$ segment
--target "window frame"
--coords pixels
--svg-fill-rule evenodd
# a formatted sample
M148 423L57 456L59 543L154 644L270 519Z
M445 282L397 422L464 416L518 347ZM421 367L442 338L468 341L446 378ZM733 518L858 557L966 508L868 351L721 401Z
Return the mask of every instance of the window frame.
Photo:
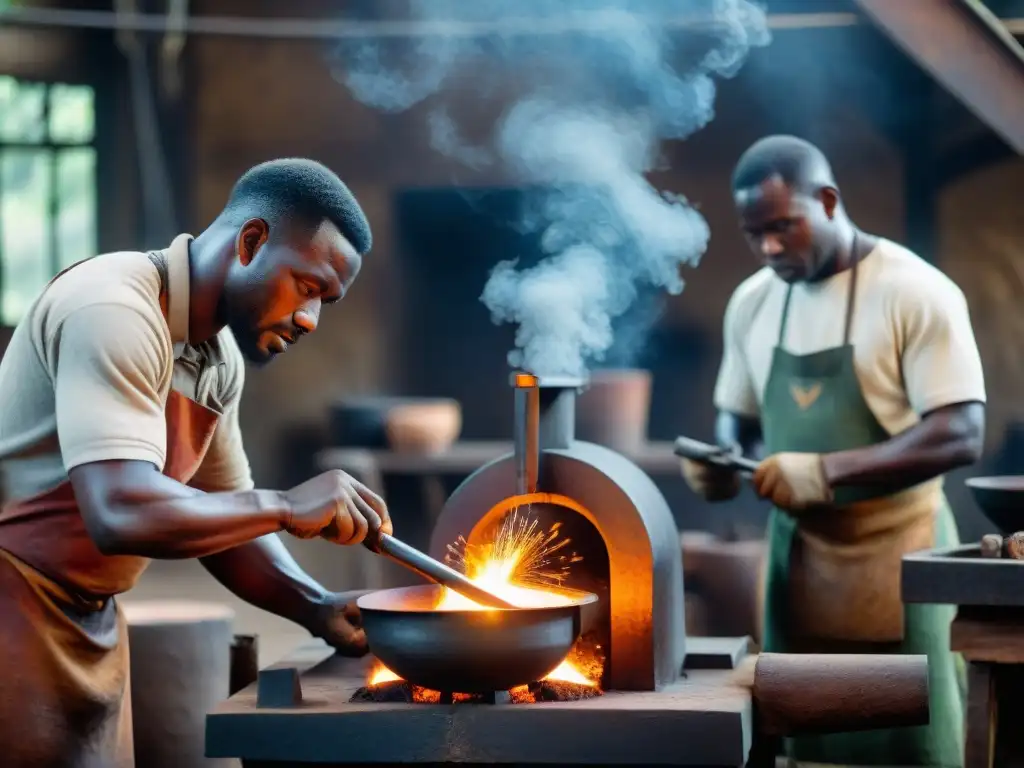
M0 70L0 76L13 78L18 84L41 85L46 89L40 120L44 126L43 140L38 141L12 140L0 137L0 158L9 151L20 152L42 151L50 153L47 230L51 275L55 277L63 268L59 243L59 215L60 209L58 156L63 150L91 149L94 157L93 190L96 203L93 213L93 226L97 250L99 245L101 221L100 204L100 169L101 143L98 139L100 121L98 117L99 89L95 83L77 78L64 78L54 74L43 77L33 77L17 72L10 73ZM51 88L63 85L88 88L92 91L93 116L91 137L86 141L54 141L51 132ZM0 328L13 328L3 320L4 301L3 297L5 264L3 238L3 219L0 215ZM3 177L0 173L0 206L4 197Z

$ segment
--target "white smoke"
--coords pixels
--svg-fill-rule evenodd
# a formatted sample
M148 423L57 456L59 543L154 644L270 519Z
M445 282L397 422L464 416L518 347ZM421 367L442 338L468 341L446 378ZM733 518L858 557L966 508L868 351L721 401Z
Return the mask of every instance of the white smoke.
M711 236L705 219L681 197L662 194L644 176L658 165L661 141L686 138L714 117L715 78L735 75L751 48L770 42L765 11L748 0L409 0L413 17L446 32L409 39L347 41L339 51L339 75L360 101L386 111L400 111L444 93L449 81L470 71L481 92L504 79L523 91L499 120L490 146L468 147L443 104L435 107L427 120L433 148L475 169L497 163L523 182L543 188L537 207L524 213L524 226L541 233L542 260L528 269L507 261L496 265L481 297L496 323L517 323L516 348L509 356L510 364L539 374L579 376L603 360L614 341L613 324L636 302L640 286L655 286L675 295L683 291L682 266L698 264ZM657 313L639 313L652 323Z

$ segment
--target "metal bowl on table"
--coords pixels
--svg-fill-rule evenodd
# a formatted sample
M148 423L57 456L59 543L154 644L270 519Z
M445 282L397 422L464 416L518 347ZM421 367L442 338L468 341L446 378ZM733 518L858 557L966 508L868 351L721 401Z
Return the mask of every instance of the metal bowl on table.
M1000 533L1008 535L1024 529L1024 475L996 476L969 478L965 484L970 490L974 499L986 517L998 528Z
M598 602L595 594L564 591L570 602L550 607L476 610L436 610L444 588L431 584L373 592L357 600L371 653L390 670L408 682L431 690L469 694L502 691L542 679L563 661L581 634L583 623L582 608Z

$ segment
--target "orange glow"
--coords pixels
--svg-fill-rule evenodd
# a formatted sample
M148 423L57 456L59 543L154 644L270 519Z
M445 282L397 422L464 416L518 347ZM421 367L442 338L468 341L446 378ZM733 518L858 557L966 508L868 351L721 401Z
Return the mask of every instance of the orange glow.
M561 553L572 542L560 535L560 525L556 523L547 531L540 529L539 522L517 508L506 517L494 540L485 544L469 545L462 537L456 545L449 545L447 561L475 583L518 607L552 607L571 604L571 598L556 591L568 574L570 564L580 561L578 556ZM492 610L445 588L435 610Z
M582 559L564 551L571 541L561 536L559 523L544 531L536 519L515 509L504 520L494 540L483 545L469 545L462 537L456 545L449 545L447 561L475 583L516 606L525 608L552 607L571 604L573 598L557 590L568 574L570 565ZM545 678L594 687L598 683L582 671L580 666L566 659ZM439 611L494 610L445 588L434 609ZM369 687L401 679L379 663L371 672L368 681Z
M368 680L368 686L375 686L394 681L399 681L401 678L382 664L376 662L370 673Z

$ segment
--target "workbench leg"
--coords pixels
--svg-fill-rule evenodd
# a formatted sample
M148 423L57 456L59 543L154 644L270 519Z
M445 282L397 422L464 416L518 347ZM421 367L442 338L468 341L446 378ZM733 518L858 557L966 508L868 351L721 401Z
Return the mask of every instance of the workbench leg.
M751 748L745 768L776 768L778 757L781 751L781 739L760 734L755 734Z
M992 768L994 761L994 752L997 717L997 702L994 692L994 671L992 663L968 662L967 669L968 689L966 715L965 768Z

